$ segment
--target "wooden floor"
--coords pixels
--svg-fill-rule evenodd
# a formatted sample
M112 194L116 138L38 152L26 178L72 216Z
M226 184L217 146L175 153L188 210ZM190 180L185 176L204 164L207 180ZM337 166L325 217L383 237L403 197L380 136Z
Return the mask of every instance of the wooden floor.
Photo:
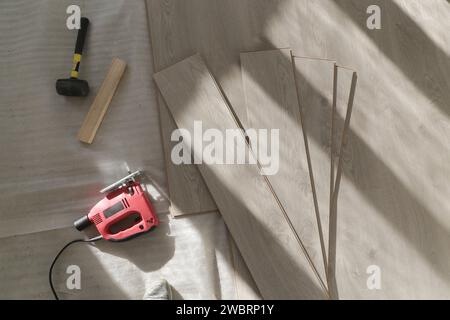
M165 52L177 62L197 52L203 56L244 127L249 126L245 107L239 57L241 52L278 48L292 48L296 56L326 58L358 71L358 81L350 129L348 133L348 147L344 154L336 221L336 271L336 298L450 298L450 253L447 248L450 238L450 178L450 103L449 50L450 36L446 31L450 26L450 4L443 0L424 1L340 0L333 1L299 0L271 1L250 0L208 1L147 0L154 52ZM378 4L382 10L382 30L370 30L366 28L367 6ZM381 287L378 291L367 288L368 270L372 266L377 266L381 272ZM337 104L335 123L338 128L342 127L345 119ZM311 136L312 143L320 143L321 139L316 133ZM322 88L312 87L320 97Z

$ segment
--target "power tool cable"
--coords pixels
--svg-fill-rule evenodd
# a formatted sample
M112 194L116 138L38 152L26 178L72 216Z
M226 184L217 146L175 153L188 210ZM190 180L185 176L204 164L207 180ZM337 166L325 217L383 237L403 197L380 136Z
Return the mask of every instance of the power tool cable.
M55 257L50 267L49 272L49 282L51 290L56 300L60 300L54 288L52 278L52 274L54 266L60 256L67 248L73 244L78 243L91 243L96 242L103 239L103 237L102 236L98 236L90 239L78 239L71 241L64 246L58 253Z

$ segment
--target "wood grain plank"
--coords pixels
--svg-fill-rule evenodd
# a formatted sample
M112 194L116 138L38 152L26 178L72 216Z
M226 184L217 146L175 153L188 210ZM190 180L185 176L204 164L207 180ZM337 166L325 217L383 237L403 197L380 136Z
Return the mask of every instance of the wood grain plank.
M326 297L326 291L323 287L318 274L313 271L312 264L307 258L305 250L295 235L285 213L277 201L267 180L261 173L260 166L251 164L239 165L208 165L204 164L197 165L209 188L229 229L239 248L264 298L269 299L322 299ZM227 129L240 129L217 85L198 54L154 75L156 82L178 126L190 132L190 137L194 139L194 122L201 120L204 130L215 128L224 134ZM244 144L246 152L250 152L248 145ZM193 150L198 154L199 150Z
M294 59L298 94L303 117L304 129L308 142L309 153L311 168L310 172L311 174L315 192L317 209L319 213L325 253L325 268L327 268L329 233L329 222L331 194L331 162L332 124L332 117L334 101L334 93L335 79L334 75L335 65L335 61L316 59L295 57Z
M196 166L187 164L175 165L171 158L171 151L177 142L171 140L171 135L177 127L167 108L166 104L158 93L158 103L160 118L162 139L165 159L169 193L171 203L170 208L170 213L174 216L181 216L187 214L193 214L217 211L217 207ZM195 52L190 49L189 38L187 34L189 30L182 28L182 23L171 23L180 11L171 11L177 7L183 12L188 9L189 4L177 3L182 7L176 6L170 1L159 5L155 2L151 2L147 4L148 9L150 36L153 49L153 60L155 72L159 71L168 66ZM183 33L185 36L174 38L170 36L174 27L178 33Z
M170 201L170 206L169 211L174 216L182 216L188 214L193 214L211 212L217 212L217 207L196 166L187 164L175 165L171 159L171 153L174 147L177 142L171 140L171 135L177 127L162 97L158 93L158 103L160 116L161 130L161 135L163 140L163 144Z
M115 93L126 68L126 64L122 59L114 58L110 66L106 76L100 88L78 133L78 139L82 142L89 144L92 143L109 106Z
M352 111L349 107L353 108L354 92L352 92L352 85L356 85L357 79L352 79L357 76L354 71L346 67L336 66L337 76L338 81L337 82L336 105L332 119L333 137L331 149L332 149L334 168L332 177L333 181L333 192L340 183L337 178L337 174L339 170L339 163L341 157L342 159L341 166L344 160L349 158L347 146L348 148L348 133ZM344 121L340 121L337 119L344 119Z
M262 300L261 295L258 290L256 284L253 279L235 242L231 236L229 236L230 252L233 264L235 283L235 290L236 288L235 299L238 300Z
M314 204L313 188L311 183L307 158L307 141L304 136L300 107L297 98L297 92L290 49L283 49L245 53L241 53L241 64L249 127L253 129L279 130L279 150L278 169L276 173L267 176L288 215L298 235L323 281L326 281L326 258L320 224ZM259 141L252 141L254 137L250 137L251 146L258 147ZM273 159L277 156L272 154Z
M328 277L330 293L333 298L338 298L339 296L336 280L337 274L336 275L337 251L338 214L339 192L343 169L344 162L348 163L350 146L349 143L349 136L350 124L357 82L357 75L354 71L344 67L335 66L337 82L336 89L336 103L333 109L332 120L332 139L331 152L332 156L331 185L332 186L331 193L329 220L329 243L328 241L329 253L328 262L329 264L327 273ZM346 119L343 121L338 121L338 119Z

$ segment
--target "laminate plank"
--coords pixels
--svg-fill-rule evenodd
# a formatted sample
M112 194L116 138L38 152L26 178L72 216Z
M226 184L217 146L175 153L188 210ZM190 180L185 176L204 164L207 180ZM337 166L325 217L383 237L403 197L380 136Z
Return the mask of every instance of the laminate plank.
M349 151L351 148L349 141L349 136L350 124L354 101L357 82L357 75L354 71L344 67L339 67L335 66L337 84L336 87L336 103L333 108L332 119L332 137L331 154L332 158L331 183L331 193L329 219L329 240L328 245L329 249L328 264L328 277L330 293L333 298L339 298L338 290L336 282L337 244L337 225L339 217L338 213L339 193L340 185L342 177L344 163L349 163ZM345 119L343 122L336 119Z
M158 100L161 128L161 133L164 151L170 203L169 211L174 217L190 214L213 212L217 212L217 207L198 170L194 165L185 164L175 165L171 159L171 153L177 142L171 140L171 135L177 127L163 100L158 93Z
M294 233L285 213L273 193L267 180L261 173L260 167L255 164L232 165L208 164L203 163L198 165L200 171L207 184L232 235L237 244L262 295L266 299L323 299L327 295L318 275L313 269L311 261L307 259L306 251ZM194 121L202 121L203 130L215 129L225 135L227 129L241 130L217 85L200 56L195 55L154 75L156 82L178 126L186 130L182 133L186 139L192 138L194 145L199 137L194 135ZM249 146L244 144L246 152L250 152ZM192 149L199 157L199 150ZM245 139L243 131L241 139Z
M324 248L323 237L320 227L320 220L315 209L313 190L310 178L307 157L307 141L304 136L304 131L299 103L297 99L297 92L290 49L283 49L245 53L241 53L241 63L249 129L279 130L279 141L271 141L272 144L278 142L279 148L278 171L267 176L293 225L295 230L302 242L322 280L326 282L326 257ZM251 146L258 147L259 140L254 141L254 137L250 137ZM272 154L273 159L277 156Z
M346 121L347 117L351 117L352 110L349 110L349 102L351 107L353 107L354 91L352 95L352 87L353 81L353 77L356 76L354 71L345 67L337 66L336 69L337 74L336 103L332 119L333 137L331 149L332 151L334 168L332 177L333 181L333 192L340 183L337 178L337 172L342 169L338 169L341 156L342 158L341 163L349 161L348 146L348 133L350 122L350 120ZM337 119L344 119L344 121L340 121Z
M234 240L230 235L229 239L231 255L232 257L234 271L234 275L236 294L235 299L240 300L262 300L261 296L246 264Z
M332 118L334 102L335 72L335 62L328 60L294 57L295 68L295 72L298 94L303 117L304 129L308 142L309 154L311 166L310 174L311 172L317 203L317 207L320 217L321 229L323 237L325 256L325 268L327 268L329 241L329 218L330 212L331 190L330 185L334 185L334 180L332 177L331 153L332 141Z
M158 93L158 105L160 117L161 131L162 140L163 144L170 201L170 213L174 216L181 216L187 214L192 214L216 211L217 207L196 166L188 164L175 165L172 160L171 153L177 141L172 141L171 136L177 127L164 101ZM155 72L159 71L173 63L179 61L184 54L190 54L190 48L187 35L188 29L179 28L181 24L172 24L171 21L178 12L172 12L173 7L171 1L169 1L158 6L154 3L147 3L149 16L150 38L154 49L153 60ZM182 33L187 37L175 38L169 36L173 32L172 28L176 28L177 32ZM182 5L181 10L187 10L184 4L178 3Z

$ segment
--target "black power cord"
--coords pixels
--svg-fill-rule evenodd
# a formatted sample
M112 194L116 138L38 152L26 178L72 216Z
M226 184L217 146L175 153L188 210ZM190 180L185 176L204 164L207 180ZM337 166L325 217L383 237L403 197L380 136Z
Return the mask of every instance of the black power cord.
M54 288L52 278L52 274L54 266L57 260L64 251L66 249L71 245L77 243L91 243L96 242L104 238L102 236L98 236L93 238L85 240L86 239L77 239L70 242L65 245L58 253L55 257L50 267L49 272L49 281L50 287L55 299L59 301L59 298Z

